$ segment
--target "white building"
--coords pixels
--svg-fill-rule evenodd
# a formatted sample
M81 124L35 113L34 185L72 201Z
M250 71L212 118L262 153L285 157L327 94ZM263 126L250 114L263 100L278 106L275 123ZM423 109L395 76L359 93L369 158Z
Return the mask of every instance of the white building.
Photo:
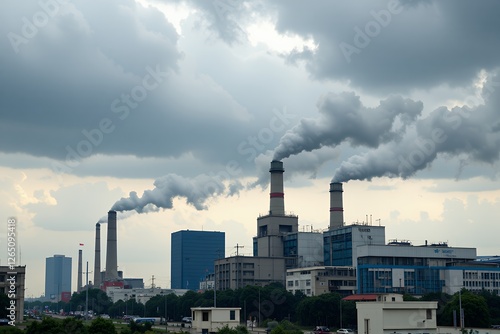
M286 283L286 289L292 293L299 291L308 296L313 296L331 292L337 292L343 295L348 295L356 292L356 270L352 267L343 267L317 266L319 267L300 268L287 270Z
M437 333L437 324L436 319L437 301L403 301L401 295L379 295L377 301L369 302L356 302L358 324L358 333L369 334L381 334L406 333L410 334L425 333L432 334Z
M111 299L113 303L117 302L119 300L126 301L131 299L135 299L137 303L145 304L148 300L155 296L159 295L163 295L174 294L178 296L182 296L189 290L185 289L174 289L150 288L145 288L123 289L119 287L109 287L106 291L107 294Z
M191 308L192 316L192 327L195 332L204 334L213 333L226 326L233 328L237 327L240 323L240 314L241 308L230 307L226 308L202 307L195 308Z

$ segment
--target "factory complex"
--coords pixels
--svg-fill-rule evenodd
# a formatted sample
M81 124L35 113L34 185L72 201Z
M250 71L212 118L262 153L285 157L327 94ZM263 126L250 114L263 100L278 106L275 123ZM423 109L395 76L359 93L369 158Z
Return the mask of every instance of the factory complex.
M115 301L133 298L144 303L154 295L172 293L180 295L191 289L195 291L237 289L248 285L263 286L276 282L284 285L289 292L313 296L336 291L345 297L355 294L406 293L417 296L429 293L442 293L453 294L463 288L472 291L486 290L496 294L500 293L500 260L496 257L478 257L475 248L453 247L444 242L415 245L405 240L385 240L385 226L375 225L368 221L349 225L344 222L343 195L343 184L335 181L330 184L329 228L323 231L299 231L299 216L285 212L283 174L285 170L281 161L272 161L270 165L270 203L268 212L257 217L256 234L253 238L253 256L238 255L225 257L225 232L184 230L172 233L171 254L171 288L163 289L153 286L145 290L142 278L124 278L123 273L118 271L117 244L117 212L112 210L107 213L106 269L101 272L101 256L100 223L96 223L95 238L94 276L90 286L101 288ZM70 296L67 281L63 288L54 289L53 285L47 284L52 301L67 300ZM80 250L78 264L77 290L81 292L83 272ZM56 260L69 262L65 267L71 268L71 260L58 255ZM71 281L71 273L64 269L66 280Z

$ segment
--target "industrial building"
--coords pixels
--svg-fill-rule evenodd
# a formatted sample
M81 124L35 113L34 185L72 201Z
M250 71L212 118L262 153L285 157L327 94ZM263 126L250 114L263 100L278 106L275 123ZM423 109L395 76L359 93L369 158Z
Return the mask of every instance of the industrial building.
M65 296L71 296L72 288L71 290L72 274L72 258L61 255L53 255L55 256L46 258L45 279L45 298L50 301L56 302L63 301L67 301Z
M171 234L171 289L183 289L198 290L200 281L205 281L205 276L214 270L214 260L225 257L225 233L214 231L204 231L182 230Z
M307 296L314 296L331 292L335 292L345 296L355 293L357 289L356 272L355 268L346 266L320 266L316 267L312 267L291 269L287 269L286 284L286 289L293 293L300 292Z
M477 261L476 248L450 247L447 243L427 244L414 246L408 241L391 240L387 243L385 237L385 227L372 225L367 223L347 225L343 222L343 214L342 183L330 183L330 226L323 234L323 257L325 267L304 267L287 270L287 290L294 292L298 290L308 295L315 295L320 293L336 291L344 294L348 292L355 293L408 293L414 295L420 295L433 292L455 293L463 287L472 291L484 289L496 294L500 293L500 267L496 258ZM351 278L347 280L328 278L328 289L317 286L318 272L329 276L341 268L350 267L357 281L355 287Z
M18 323L23 322L25 295L25 282L26 266L17 266L13 267L9 266L0 266L0 292L8 296L10 303L14 302L14 304L9 304L9 308L13 305L12 309L13 309L15 319L14 323ZM11 310L7 309L8 315L8 320L14 320L9 317ZM71 266L71 260L70 262L70 268Z
M221 259L215 260L215 286L217 290L235 289L242 288L247 285L264 286L276 282L284 285L285 281L285 257L262 257L240 256L234 256Z

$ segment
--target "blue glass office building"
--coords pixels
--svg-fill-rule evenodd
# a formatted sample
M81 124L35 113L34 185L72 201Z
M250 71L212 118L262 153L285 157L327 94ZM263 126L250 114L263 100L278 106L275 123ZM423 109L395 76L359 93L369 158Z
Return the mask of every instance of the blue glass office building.
M199 284L201 280L205 279L206 275L214 270L214 260L225 257L225 233L212 231L199 231L183 230L171 234L171 289L188 289L195 290L199 289Z
M45 297L53 301L57 301L61 300L61 293L66 292L72 293L71 285L72 259L63 255L55 255L52 257L46 258L46 265L45 288Z

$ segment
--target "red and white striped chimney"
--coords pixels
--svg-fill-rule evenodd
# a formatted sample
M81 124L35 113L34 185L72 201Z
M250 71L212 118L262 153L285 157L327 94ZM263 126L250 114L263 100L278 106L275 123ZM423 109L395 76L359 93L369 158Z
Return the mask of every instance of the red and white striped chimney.
M340 227L344 225L343 208L343 194L342 183L336 182L332 182L330 185L330 224L329 229L331 230Z
M117 261L117 212L112 210L108 212L108 219L107 240L106 261L106 265L105 280L108 281L118 280Z
M95 248L94 269L94 278L93 283L94 287L99 288L101 283L101 261L100 240L100 223L96 223L95 242Z
M271 173L270 198L270 215L285 215L284 200L283 174L284 172L283 163L280 161L272 160L269 172Z

